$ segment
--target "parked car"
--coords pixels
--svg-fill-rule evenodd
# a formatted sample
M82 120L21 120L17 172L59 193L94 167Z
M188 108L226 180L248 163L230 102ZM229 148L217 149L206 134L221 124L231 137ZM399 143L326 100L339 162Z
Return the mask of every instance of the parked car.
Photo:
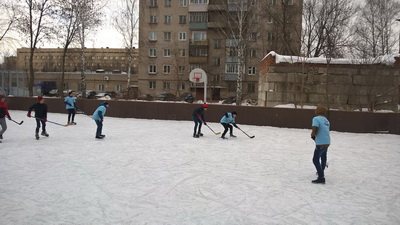
M176 96L170 93L163 93L165 94L160 94L157 96L157 100L164 101L174 101L176 100Z
M194 99L195 99L193 95L190 93L185 93L180 96L180 100L183 101L191 103L193 103Z
M144 94L140 95L136 98L139 100L143 100L152 101L153 100L153 96L152 96L149 94Z
M60 95L59 90L57 89L51 89L48 94L48 96L55 97L61 96Z
M111 98L110 94L104 92L102 93L97 93L95 96L96 99L102 98L106 98L108 96L110 98Z
M232 104L236 102L236 97L232 97L234 96L230 97L226 98L228 99L223 100L223 102L221 103L226 104Z
M94 99L96 94L97 94L97 92L92 90L86 90L86 98L90 99ZM82 96L82 93L80 93L76 96L79 98L83 97Z

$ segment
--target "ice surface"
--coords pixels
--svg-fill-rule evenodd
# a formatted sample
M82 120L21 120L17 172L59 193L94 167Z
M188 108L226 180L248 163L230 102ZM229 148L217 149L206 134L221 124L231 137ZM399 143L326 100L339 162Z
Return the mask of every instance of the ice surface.
M326 185L312 184L311 180L316 178L315 170L311 161L314 146L309 129L293 129L240 125L240 114L237 118L238 125L250 135L255 135L255 139L250 139L237 129L233 132L239 137L223 140L203 126L204 137L197 139L192 137L193 122L111 118L106 115L104 123L105 140L94 139L96 126L92 119L84 115L76 115L77 126L63 127L48 123L46 128L51 137L34 138L35 121L26 117L26 112L9 110L13 119L26 121L20 126L7 119L8 129L0 146L0 224L91 224L95 225L110 224L172 224L236 225L293 224L400 224L400 139L399 135L379 134L362 134L331 132L332 144L328 152L329 167L326 171ZM50 113L47 119L60 123L67 123L67 115ZM217 123L207 123L214 131L222 131L222 126Z

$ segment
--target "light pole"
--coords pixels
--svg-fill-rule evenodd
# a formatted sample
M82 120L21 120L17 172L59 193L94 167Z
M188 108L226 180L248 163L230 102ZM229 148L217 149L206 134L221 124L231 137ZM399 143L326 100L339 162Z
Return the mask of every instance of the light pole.
M400 30L399 32L399 55L400 53ZM400 19L396 19L396 21L400 22Z

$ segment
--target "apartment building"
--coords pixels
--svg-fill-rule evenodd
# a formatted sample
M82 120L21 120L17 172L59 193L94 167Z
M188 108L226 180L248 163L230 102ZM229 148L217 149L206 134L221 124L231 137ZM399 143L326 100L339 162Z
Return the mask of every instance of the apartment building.
M96 71L100 70L105 71L117 71L126 72L128 69L128 49L120 48L85 48L84 52L85 62L86 63L85 68L88 71ZM62 70L61 66L62 62L63 48L39 48L35 50L33 62L34 70L38 72L61 72ZM71 48L67 52L64 72L72 72L81 71L81 48ZM29 69L30 48L21 48L17 50L17 69L25 71ZM137 74L138 56L138 50L133 48L133 64L131 68L132 74Z
M130 98L137 98L138 49L132 49L133 60L131 67L131 74L128 85L128 78L127 74L129 65L129 58L128 49L124 48L85 48L84 52L86 81L86 90L93 90L97 92L112 91L118 92L122 91L126 91L129 86ZM35 79L35 84L48 83L52 83L56 89L71 89L77 91L81 91L81 72L82 68L81 63L81 49L77 48L69 48L66 55L64 73L65 71L64 82L62 85L62 63L63 49L59 48L39 48L35 50L33 62L33 66L36 74ZM16 66L16 70L26 73L29 71L30 48L21 48L17 49ZM14 80L22 79L15 77ZM19 83L27 83L25 81Z
M191 93L198 99L202 99L204 95L204 83L196 84L189 81L189 72L195 68L202 68L207 74L207 101L216 101L230 97L236 96L238 75L242 73L242 99L257 99L258 75L258 67L261 60L268 52L273 51L283 54L298 55L300 51L302 0L175 0L140 0L139 15L139 68L138 81L139 93L156 96L163 93L171 93L178 96L187 92Z

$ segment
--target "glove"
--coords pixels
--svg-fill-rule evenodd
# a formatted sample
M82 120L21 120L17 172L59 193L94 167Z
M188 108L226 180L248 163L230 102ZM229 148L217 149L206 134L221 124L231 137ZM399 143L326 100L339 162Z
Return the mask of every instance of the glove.
M202 117L200 115L196 115L198 116L196 117L200 119Z
M7 117L10 121L11 119L11 118L8 114Z
M315 141L316 136L315 138L315 136L311 136L311 140L312 139Z
M204 125L208 125L207 124L204 120Z
M29 113L28 112L27 117L31 117L31 114Z

